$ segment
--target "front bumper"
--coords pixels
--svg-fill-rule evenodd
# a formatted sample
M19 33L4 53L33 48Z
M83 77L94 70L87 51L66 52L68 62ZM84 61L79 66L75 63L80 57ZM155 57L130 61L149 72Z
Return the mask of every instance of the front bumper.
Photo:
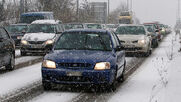
M21 45L21 51L29 53L47 53L52 49L53 45L49 45L37 44L30 44L28 45Z
M145 45L131 44L123 44L126 54L127 52L130 53L138 53L147 52L148 46L147 47L145 43Z
M94 71L96 70L79 70L63 69L52 69L42 68L42 81L45 82L49 82L59 84L111 84L113 82L114 76L114 70ZM68 72L76 72L81 73L78 77L77 75L75 76L71 76L66 73L70 73Z

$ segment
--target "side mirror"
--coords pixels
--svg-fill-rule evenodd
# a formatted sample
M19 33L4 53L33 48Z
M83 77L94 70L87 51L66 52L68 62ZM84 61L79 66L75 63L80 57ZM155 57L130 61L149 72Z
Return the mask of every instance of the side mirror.
M115 51L119 51L124 50L124 46L120 45L122 46L117 46L115 49Z
M158 28L156 31L155 29L155 32L159 32Z
M26 32L26 30L22 30L22 33L25 34Z
M56 31L56 34L60 34L64 32L61 31Z

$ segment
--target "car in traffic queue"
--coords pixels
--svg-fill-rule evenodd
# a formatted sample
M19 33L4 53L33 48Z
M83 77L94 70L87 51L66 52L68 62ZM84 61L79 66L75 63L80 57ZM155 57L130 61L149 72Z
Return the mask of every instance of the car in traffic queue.
M158 22L152 22L150 23L144 23L144 25L153 25L156 30L155 31L158 36L158 40L161 41L163 38L163 34L161 30L163 29L161 28L160 27Z
M125 51L128 53L140 53L145 56L149 56L150 55L152 50L151 45L151 37L144 26L142 25L127 24L125 25L120 25L117 29L115 33L116 33L120 40L122 44L125 48Z
M76 29L85 29L85 27L86 29L85 24L81 23L68 23L64 24L64 26L65 30Z
M28 25L26 24L12 24L10 25L5 27L6 29L9 33L11 37L15 42L16 47L17 46L20 46L21 39L24 35L26 32L28 28Z
M26 33L23 37L21 41L21 46L20 51L22 56L28 55L26 54L28 53L48 53L52 48L54 43L63 31L63 26L60 21L56 20L37 20L33 22L32 22L28 29Z
M152 38L152 48L154 48L158 47L159 41L158 42L159 38L158 40L158 34L156 34L155 30L156 32L156 30L153 25L148 25L150 24L146 25L148 24L144 24L145 27L150 34Z
M4 67L4 65L6 69L9 70L13 70L15 66L15 43L14 41L8 33L5 28L1 27L0 28L0 50L1 48L0 53L0 69Z
M103 24L95 23L85 23L86 28L89 29L105 29L104 25Z
M125 69L126 62L125 57L125 52L118 38L115 34L105 30L87 29L84 29L80 30L71 30L63 32L56 42L51 52L46 55L43 60L42 67L42 80L43 86L45 90L48 90L52 88L52 84L76 84L95 85L97 86L102 85L109 88L110 89L115 90L116 88L115 84L117 80L120 81L124 81Z

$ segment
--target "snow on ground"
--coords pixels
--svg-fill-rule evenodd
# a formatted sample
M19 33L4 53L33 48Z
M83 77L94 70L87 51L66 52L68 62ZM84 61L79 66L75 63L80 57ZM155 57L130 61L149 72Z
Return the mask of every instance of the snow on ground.
M28 102L70 102L71 100L79 95L79 93L67 92L45 92L45 93L36 98L35 98L32 100Z
M7 94L11 92L13 92L24 87L34 83L35 82L39 81L41 78L41 63L40 63L30 66L19 69L0 75L0 97L2 97L2 96Z
M37 59L41 57L42 56L26 56L24 57L16 58L15 65L25 62L31 61Z
M179 102L181 99L181 81L178 79L181 79L181 62L180 64L181 58L181 53L177 52L180 46L177 39L177 41L175 41L175 34L171 34L163 40L159 47L154 51L150 57L145 60L145 61L135 73L129 77L129 79L119 88L117 93L112 96L108 101L109 102Z
M21 50L17 49L15 51L15 56L20 56L20 51Z

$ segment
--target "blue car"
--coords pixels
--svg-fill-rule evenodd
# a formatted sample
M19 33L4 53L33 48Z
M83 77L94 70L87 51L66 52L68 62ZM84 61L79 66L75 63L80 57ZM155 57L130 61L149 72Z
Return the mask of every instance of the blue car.
M81 30L73 30L65 31L59 38L54 45L54 46L51 52L44 57L42 65L42 80L43 86L45 90L48 90L52 88L52 84L76 84L97 85L103 85L107 87L112 90L116 89L115 85L116 81L124 81L124 74L126 62L125 57L125 51L124 51L118 38L115 34L106 30L97 30L83 29Z

